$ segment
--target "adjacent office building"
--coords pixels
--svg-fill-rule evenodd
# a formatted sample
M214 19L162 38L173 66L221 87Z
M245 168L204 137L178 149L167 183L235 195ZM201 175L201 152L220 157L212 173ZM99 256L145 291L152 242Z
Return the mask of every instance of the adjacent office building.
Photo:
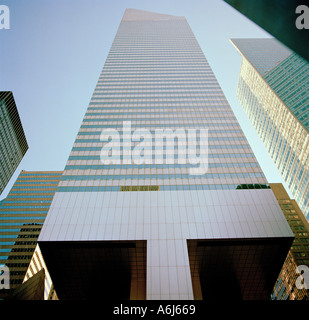
M271 183L270 185L291 228L295 236L292 246L289 252L273 290L271 297L276 300L309 300L309 290L302 284L300 276L301 276L303 266L309 266L309 224L299 207L294 199L291 199L281 183ZM295 269L300 268L299 271Z
M11 91L2 91L0 94L0 194L2 193L28 149L28 145L13 95Z
M16 181L0 207L0 265L5 265L9 268L10 276L10 288L0 290L0 297L5 298L23 283L24 278L37 244L37 240L58 184L63 171L21 171Z
M20 296L22 292L23 300L28 299L34 295L39 296L38 300L58 300L57 294L43 257L38 244L36 246L24 278L22 285L18 288L18 295ZM35 285L33 285L33 279L37 279ZM15 297L15 293L17 290L15 290L12 296ZM41 278L40 276L43 272L43 277ZM41 286L43 288L41 291ZM28 283L32 283L29 285Z
M193 33L184 17L127 9L124 14L78 133L39 237L38 244L59 299L205 299L218 298L228 288L228 299L268 299L294 237L281 209Z
M309 110L308 106L309 94L309 62L291 51L275 39L232 39L231 41L242 56L242 60L237 91L237 97L264 144L296 201L306 217L309 218L309 127Z
M307 30L308 28L308 6L305 5L305 1L299 0L288 1L276 0L269 1L267 0L253 0L249 1L245 0L223 0L273 36L286 46L304 58L309 62L309 49L307 45L306 46L308 34Z

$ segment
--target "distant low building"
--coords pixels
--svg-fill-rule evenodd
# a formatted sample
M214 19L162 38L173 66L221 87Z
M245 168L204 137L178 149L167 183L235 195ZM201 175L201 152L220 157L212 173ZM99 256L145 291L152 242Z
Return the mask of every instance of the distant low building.
M62 171L22 171L19 175L12 188L0 207L0 265L5 265L9 268L10 278L10 289L6 289L0 290L0 298L5 298L9 295L14 294L13 291L19 287L23 282L28 267L36 247L37 241L39 235L62 174Z

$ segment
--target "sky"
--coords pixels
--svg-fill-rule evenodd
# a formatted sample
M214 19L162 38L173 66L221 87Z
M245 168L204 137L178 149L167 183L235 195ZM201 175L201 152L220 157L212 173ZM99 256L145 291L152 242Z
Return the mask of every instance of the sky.
M185 16L242 128L267 178L270 183L283 182L282 178L236 98L236 90L241 60L240 55L228 40L232 38L266 38L271 36L262 29L222 0L88 0L2 0L1 4L10 7L10 30L0 30L0 91L12 91L19 113L28 143L29 149L0 197L0 201L6 197L21 170L32 171L63 170L105 61L126 7L179 16Z

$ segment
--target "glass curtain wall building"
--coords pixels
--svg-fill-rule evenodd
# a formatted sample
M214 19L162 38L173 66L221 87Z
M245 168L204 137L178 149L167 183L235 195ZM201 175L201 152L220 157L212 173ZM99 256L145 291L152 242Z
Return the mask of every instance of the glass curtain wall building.
M272 295L272 299L277 300L309 300L309 292L304 283L299 282L300 273L302 272L302 268L308 268L309 264L309 224L294 199L290 199L285 189L281 183L270 184L270 185L295 236L293 243L277 280ZM299 268L297 272L295 268Z
M232 39L231 41L242 56L242 60L237 91L237 96L240 102L281 174L289 189L305 216L309 219L309 128L309 110L308 106L309 94L309 62L287 48L275 39Z
M28 149L28 145L19 115L12 92L8 91L1 91L0 94L0 194L2 193Z
M269 297L293 239L293 234L241 129L198 43L185 18L130 9L126 9L87 109L41 232L38 243L59 299L205 299L217 297L225 284L229 286L229 297L244 299L261 299Z
M36 246L38 237L45 219L62 173L57 171L21 171L18 177L6 198L4 199L0 208L0 265L5 265L9 268L10 274L10 289L6 290L0 290L0 297L5 297L22 284L25 275Z

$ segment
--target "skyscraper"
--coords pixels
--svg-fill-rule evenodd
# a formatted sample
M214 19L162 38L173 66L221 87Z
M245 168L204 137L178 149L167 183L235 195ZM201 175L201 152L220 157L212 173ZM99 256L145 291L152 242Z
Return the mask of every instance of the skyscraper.
M223 0L277 39L282 43L301 56L309 61L309 48L305 45L307 42L307 33L304 29L308 28L308 18L307 7L302 0L285 1L279 0L273 0L270 2L267 0L253 0L249 1L243 0Z
M0 297L5 297L22 283L36 246L37 240L58 184L63 171L21 171L18 177L8 195L3 201L0 207L0 265L5 265L9 268L10 274L10 288L7 290L0 290Z
M309 160L309 111L308 107L309 91L309 62L288 49L274 39L233 39L232 42L241 55L242 60L237 90L237 96L240 102L281 174L289 189L305 216L309 219L309 170L308 166Z
M8 91L2 91L0 94L0 195L11 178L22 159L28 149L28 145L19 115L12 92Z
M229 289L229 297L244 299L261 299L269 296L293 239L293 234L241 129L216 79L185 18L131 9L126 9L78 133L40 235L38 243L59 299L204 299L216 297L226 285Z
M281 300L309 300L309 291L301 282L299 278L303 268L308 268L309 264L309 224L294 199L290 199L286 191L281 183L270 184L270 185L291 227L295 236L292 246L286 259L274 288L272 295L272 299Z

